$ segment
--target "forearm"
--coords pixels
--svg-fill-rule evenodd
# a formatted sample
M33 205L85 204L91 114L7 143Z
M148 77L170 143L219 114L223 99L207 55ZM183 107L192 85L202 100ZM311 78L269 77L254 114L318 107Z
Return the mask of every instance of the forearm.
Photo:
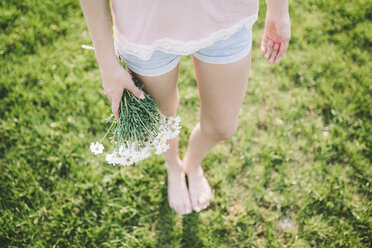
M117 63L116 57L114 49L112 35L111 18L109 6L109 0L80 0L85 19L90 33L95 50L96 57L101 70L102 72L105 68L109 68L115 63Z
M271 13L273 15L278 17L286 15L288 15L288 0L265 0L267 7L267 11Z

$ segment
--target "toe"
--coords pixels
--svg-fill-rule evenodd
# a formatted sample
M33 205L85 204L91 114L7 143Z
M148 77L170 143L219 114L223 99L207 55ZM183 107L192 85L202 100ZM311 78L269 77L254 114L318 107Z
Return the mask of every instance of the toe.
M199 211L197 203L197 199L193 197L191 199L191 206L194 211L198 212Z
M179 214L183 214L184 212L183 205L182 204L178 204L177 207L177 211L175 211Z
M175 211L179 214L181 215L186 214L189 212L184 203L178 203L176 206Z
M203 194L199 199L199 201L200 205L204 205L204 203L208 201L209 198L207 193Z
M202 210L205 208L206 207L204 207L207 202L205 201L205 197L204 197L199 200L199 204L197 205L199 205L199 209Z
M199 211L203 210L204 208L204 206L205 202L204 197L200 199L199 198L198 205Z
M188 210L185 205L186 204L182 204L181 209L180 207L181 211L180 210L181 214L187 214L188 212Z
M192 208L191 208L190 204L185 204L184 208L185 210L185 214L188 214L192 212Z
M194 206L193 204L193 209L195 212L199 212L201 209L199 204L195 204Z
M210 202L208 201L204 203L203 208L204 209L206 209L210 204Z
M206 203L204 202L208 202L207 197L206 198L203 194L202 196L196 197L195 198L192 202L192 209L197 212L200 212L203 208L204 210L203 205Z
M201 200L201 205L203 210L204 209L208 207L210 203L210 199L212 198L212 195L210 191L208 192L206 192L206 193Z

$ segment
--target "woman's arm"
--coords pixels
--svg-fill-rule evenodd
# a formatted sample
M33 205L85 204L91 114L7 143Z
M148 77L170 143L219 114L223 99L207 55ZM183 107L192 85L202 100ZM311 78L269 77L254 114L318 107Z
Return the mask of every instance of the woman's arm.
M265 29L264 34L262 39L261 50L265 55L265 57L270 63L274 62L277 63L281 60L288 48L290 38L291 34L290 25L290 21L288 9L288 0L266 0L267 10L265 24Z
M80 0L85 19L92 39L95 50L95 54L98 62L102 79L102 82L105 92L108 96L112 104L112 111L118 120L119 114L119 105L124 89L128 89L138 98L143 99L144 97L143 92L136 87L128 71L126 71L118 61L114 49L112 35L111 18L109 6L109 0Z

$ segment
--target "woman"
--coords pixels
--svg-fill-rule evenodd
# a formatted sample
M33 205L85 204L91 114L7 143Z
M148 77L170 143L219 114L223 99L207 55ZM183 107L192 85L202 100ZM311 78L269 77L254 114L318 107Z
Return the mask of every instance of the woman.
M113 30L111 24L109 0L81 0L82 9L92 38L105 92L111 101L113 114L118 118L119 103L124 89L128 89L138 98L143 98L143 93L133 83L130 72L144 83L144 90L152 96L162 113L168 116L175 116L179 100L177 82L180 55L192 55L200 97L200 121L193 130L185 156L180 160L178 153L178 138L170 140L170 149L163 154L168 175L168 197L170 207L180 214L184 214L205 209L209 204L212 193L201 166L202 160L217 143L234 135L238 121L238 115L247 87L251 57L252 27L257 18L258 8L258 0L180 0L176 1L168 0L149 1L143 0L112 0ZM284 55L288 47L290 36L290 22L287 0L266 0L267 8L265 28L261 49L266 59L270 62L278 63ZM118 62L117 55L122 56L131 72L126 71ZM188 179L188 188L185 179L185 172ZM114 29L114 40L111 38Z

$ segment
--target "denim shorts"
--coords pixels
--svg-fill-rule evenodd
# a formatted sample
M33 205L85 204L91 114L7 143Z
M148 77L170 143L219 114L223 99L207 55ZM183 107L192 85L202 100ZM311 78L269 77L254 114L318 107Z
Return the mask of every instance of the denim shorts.
M235 62L243 58L250 52L252 44L252 29L244 26L235 33L226 39L217 41L210 46L201 49L192 54L194 56L198 59L204 62L214 64L226 64ZM117 55L122 57L130 70L143 76L158 76L167 73L176 67L180 60L181 55L166 53L159 50L154 51L150 59L146 60L141 59L135 55L127 54L121 51L116 42L114 42Z

